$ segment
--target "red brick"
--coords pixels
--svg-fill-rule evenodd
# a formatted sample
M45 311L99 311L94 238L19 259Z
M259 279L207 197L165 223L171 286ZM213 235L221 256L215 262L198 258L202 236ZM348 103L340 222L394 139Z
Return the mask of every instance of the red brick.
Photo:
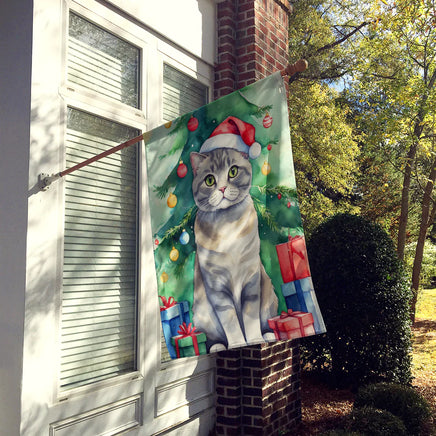
M280 430L288 430L301 420L301 414L299 370L299 341L288 341L269 345L261 345L230 352L219 353L217 361L217 412L223 412L222 406L226 405L224 412L230 415L237 414L242 404L242 416L236 421L229 420L224 423L217 419L217 434L250 434L275 435ZM237 88L242 87L273 72L284 68L287 62L287 12L290 8L288 0L241 0L237 1L225 0L217 4L218 16L218 53L216 69L215 97L222 96ZM239 369L242 377L235 379ZM228 399L219 401L220 395ZM225 386L219 386L219 382L224 382ZM250 416L256 412L261 416Z

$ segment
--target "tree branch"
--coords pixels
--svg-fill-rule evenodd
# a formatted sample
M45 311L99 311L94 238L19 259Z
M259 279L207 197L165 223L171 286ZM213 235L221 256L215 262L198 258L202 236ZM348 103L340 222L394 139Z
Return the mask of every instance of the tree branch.
M366 21L357 26L353 31L352 31L345 35L341 38L316 50L317 51L313 54L318 54L321 52L329 50L342 43L348 39L356 33L361 29L371 23Z

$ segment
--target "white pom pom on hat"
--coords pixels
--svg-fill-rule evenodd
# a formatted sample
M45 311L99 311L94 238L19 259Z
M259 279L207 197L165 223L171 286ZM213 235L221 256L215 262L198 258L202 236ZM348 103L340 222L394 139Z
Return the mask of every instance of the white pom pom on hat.
M247 154L251 159L255 159L261 154L261 145L255 141L255 130L254 126L235 117L230 116L218 125L201 147L200 152L208 152L218 148L231 148Z

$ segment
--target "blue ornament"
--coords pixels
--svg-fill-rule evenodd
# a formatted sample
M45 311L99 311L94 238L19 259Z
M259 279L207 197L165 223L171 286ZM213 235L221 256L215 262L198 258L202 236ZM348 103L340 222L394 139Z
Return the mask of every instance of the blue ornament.
M188 243L190 238L188 232L187 234L186 230L183 230L179 238L179 242L183 245L189 244Z

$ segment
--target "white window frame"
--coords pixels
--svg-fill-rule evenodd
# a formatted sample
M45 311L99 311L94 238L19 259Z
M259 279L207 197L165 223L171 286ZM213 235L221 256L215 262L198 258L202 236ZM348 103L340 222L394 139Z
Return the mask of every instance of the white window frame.
M60 91L63 98L62 117L65 121L68 107L87 112L100 117L132 127L143 132L147 130L147 123L142 108L146 102L146 89L143 78L145 72L148 46L147 42L136 37L132 31L134 27L131 23L116 14L111 15L105 8L105 15L95 13L96 8L94 3L88 8L82 5L91 2L81 2L82 4L70 1L66 9L64 38L63 81ZM90 91L77 85L69 83L67 79L68 33L68 24L70 11L99 26L140 49L139 79L139 109ZM143 265L148 263L149 254L144 253L142 247L147 247L147 218L143 213L147 199L147 194L144 183L145 176L144 171L145 167L143 145L138 148L138 176L138 236L139 240L137 258L138 277L137 288L137 327L136 370L128 373L108 378L104 380L65 390L61 390L59 381L60 367L60 342L58 347L57 362L56 399L60 401L132 380L141 380L144 373L142 359L140 358L142 345L141 333L145 328L145 320L140 311L141 301L146 301L143 270ZM59 291L58 321L59 337L61 332L61 305L62 287ZM59 256L61 266L63 263L63 251L64 223L62 223L60 251ZM65 216L65 187L62 185L62 216ZM62 124L63 136L65 138L67 129L66 122ZM65 139L62 154L65 155ZM59 267L60 273L63 267ZM61 276L58 282L62 282ZM152 290L156 290L154 285Z
M213 409L213 396L201 393L206 400L190 402L185 398L168 405L164 404L166 395L183 392L183 386L192 379L210 384L213 390L214 356L200 356L161 363L160 342L160 322L150 220L147 209L148 193L144 146L139 150L139 221L138 230L140 241L138 255L137 371L67 390L60 390L60 364L63 250L65 199L64 178L59 179L45 192L33 195L29 201L29 220L33 222L29 230L28 261L34 271L28 270L27 294L31 301L38 301L40 291L39 276L44 275L44 297L50 304L42 316L30 306L25 310L28 323L26 327L23 385L23 417L23 425L38 434L43 422L53 424L52 428L60 428L72 417L87 414L90 409L97 410L132 397L145 412L138 419L143 425L141 434L153 433L188 421L207 407ZM33 97L33 104L38 111L31 133L35 145L31 145L31 154L50 153L46 163L35 158L30 165L31 178L43 173L55 174L65 168L66 110L71 107L130 126L143 132L163 124L162 108L163 64L168 64L206 85L209 90L209 102L213 91L213 66L162 37L144 24L99 1L91 0L58 0L55 6L48 9L51 15L46 17L49 33L39 36L37 47L39 51L50 44L50 38L62 36L62 41L56 40L41 60L35 59ZM69 10L140 48L140 109L103 97L95 98L95 94L67 83L68 14ZM44 13L44 4L50 5L53 0L38 0L38 13ZM43 77L46 71L44 62L51 64L50 83ZM36 35L47 29L44 20L39 20ZM48 258L41 266L37 265L38 256ZM37 354L32 348L36 336L39 349ZM49 127L54 134L52 138L46 131ZM34 414L38 414L38 420L31 419ZM39 380L33 374L41 374ZM38 326L33 337L34 326Z

